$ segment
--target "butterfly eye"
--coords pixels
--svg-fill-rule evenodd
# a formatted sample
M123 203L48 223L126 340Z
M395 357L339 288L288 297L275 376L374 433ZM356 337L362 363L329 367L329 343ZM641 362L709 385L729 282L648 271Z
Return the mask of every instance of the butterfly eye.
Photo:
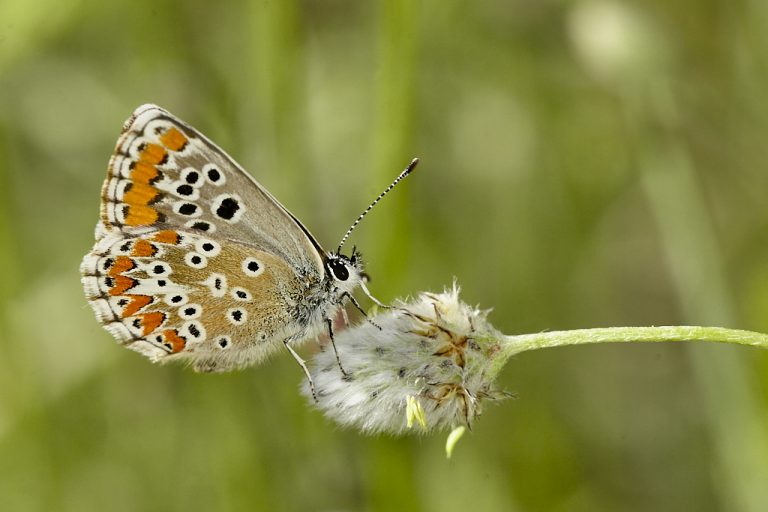
M335 278L340 281L346 281L349 277L349 271L346 266L342 261L338 260L331 260L328 264Z

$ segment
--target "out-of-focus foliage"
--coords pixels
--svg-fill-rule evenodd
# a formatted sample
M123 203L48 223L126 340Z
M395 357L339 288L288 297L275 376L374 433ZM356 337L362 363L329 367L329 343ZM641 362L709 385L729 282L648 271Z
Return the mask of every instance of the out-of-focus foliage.
M457 276L465 299L494 309L490 319L506 333L617 325L703 324L768 331L768 3L757 1L436 1L152 1L2 0L0 7L0 508L4 510L377 510L760 511L768 507L768 354L727 346L603 346L568 348L525 354L509 364L502 383L520 398L487 411L446 462L441 438L370 438L329 425L297 392L303 374L286 354L261 367L230 375L202 376L180 367L157 367L115 345L87 308L78 280L78 260L90 248L105 165L125 117L140 103L156 102L197 126L231 153L332 249L355 216L415 155L423 159L418 171L368 218L352 238L367 258L373 292L386 300L427 289L440 290Z

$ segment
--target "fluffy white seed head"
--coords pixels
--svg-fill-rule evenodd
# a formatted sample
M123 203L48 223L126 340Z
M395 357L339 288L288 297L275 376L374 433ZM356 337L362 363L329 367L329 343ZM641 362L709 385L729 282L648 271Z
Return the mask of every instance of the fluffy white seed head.
M458 288L454 288L441 294L423 293L413 300L397 303L394 309L384 311L367 321L336 334L336 344L341 362L348 375L343 375L330 345L316 355L310 363L310 369L317 391L317 406L330 418L343 425L357 428L368 433L384 432L401 435L412 425L421 425L420 431L470 425L480 413L483 400L504 398L508 394L495 390L493 381L504 363L493 357L499 352L502 335L487 322L486 313L461 302L458 297ZM304 391L311 401L311 394L305 384Z

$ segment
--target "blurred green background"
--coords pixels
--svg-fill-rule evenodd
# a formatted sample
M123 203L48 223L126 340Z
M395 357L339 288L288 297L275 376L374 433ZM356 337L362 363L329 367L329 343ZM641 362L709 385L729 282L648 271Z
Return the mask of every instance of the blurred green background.
M450 285L455 275L468 302L495 309L490 319L505 333L620 325L700 324L768 331L768 3L756 0L414 1L243 1L227 2L1 0L0 13L0 510L246 510L765 511L768 505L768 353L732 346L657 345L572 347L524 354L509 363L501 384L519 398L488 409L446 462L442 435L399 439L366 437L331 425L297 393L303 375L287 354L236 375L202 376L180 367L159 367L117 346L95 320L79 285L78 261L90 247L106 165L123 121L142 102L158 103L205 132L255 175L331 249L360 210L416 155L423 159L417 172L370 216L351 239L366 255L374 293L384 300Z

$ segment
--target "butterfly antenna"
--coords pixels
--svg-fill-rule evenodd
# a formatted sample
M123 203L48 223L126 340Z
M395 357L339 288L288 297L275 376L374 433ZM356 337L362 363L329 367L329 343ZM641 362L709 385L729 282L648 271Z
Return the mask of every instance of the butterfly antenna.
M414 158L410 163L390 185L365 209L352 224L343 237L337 249L337 253L340 253L342 247L350 235L361 221L384 196L394 188L397 184L411 173L417 165L419 161L419 158Z

